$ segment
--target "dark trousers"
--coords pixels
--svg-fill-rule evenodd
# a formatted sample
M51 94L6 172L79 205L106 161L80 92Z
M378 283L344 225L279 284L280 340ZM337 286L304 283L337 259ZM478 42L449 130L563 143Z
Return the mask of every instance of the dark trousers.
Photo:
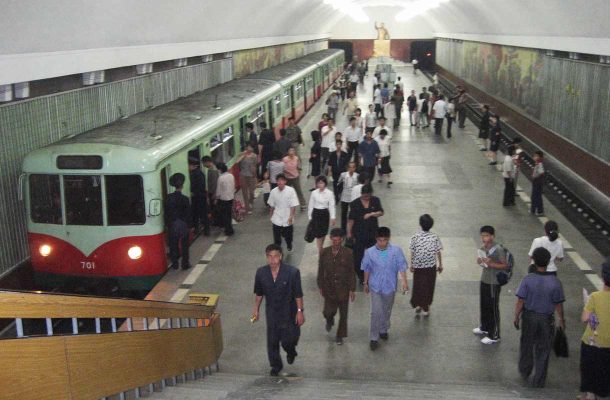
M298 326L294 323L290 323L285 326L278 324L273 324L268 321L267 324L267 346L268 358L273 372L278 373L283 369L282 359L280 353L280 344L287 354L296 356L296 346L298 343L300 331Z
M554 319L552 315L541 314L525 310L522 315L521 337L520 342L519 369L520 374L525 377L529 376L535 366L535 373L532 382L533 387L543 387L546 379L548 363L551 351L553 335L554 335Z
M457 110L458 118L458 124L459 128L463 128L465 127L466 111L465 107L462 107Z
M451 127L452 129L453 118L451 117L446 117L447 121L447 138L451 138L452 136Z
M233 235L234 231L232 225L232 216L233 200L223 201L225 200L218 200L217 207L218 205L218 211L220 219L221 225L224 229L225 235Z
M210 225L208 215L207 195L206 197L193 196L191 201L193 224L196 233L199 229L199 224L202 223L205 234L209 234L210 229Z
M358 151L359 141L352 142L348 141L347 143L347 147L348 159L352 160L352 154L357 167L359 162Z
M260 176L257 177L262 180L267 170L267 166L269 162L270 162L272 157L270 156L262 155L261 159L260 170ZM244 205L247 207L249 207L248 203Z
M287 247L291 249L293 241L293 225L283 227L273 224L272 223L273 229L274 244L281 246L282 241L282 237L285 239Z
M374 110L376 114L376 118L379 119L380 116L384 114L383 113L382 105L378 103L375 103L374 106Z
M500 322L499 299L501 287L498 285L493 285L480 282L480 318L481 324L480 329L483 331L488 332L487 336L491 339L500 339Z
M510 178L504 178L505 186L503 200L503 206L507 206L514 205L515 203L515 190L514 179Z
M534 214L538 213L540 214L544 213L543 201L542 197L543 189L543 178L539 177L532 180L531 206L531 213Z
M324 305L323 316L330 324L334 324L334 318L338 309L339 313L339 322L336 337L341 338L347 337L347 325L348 315L349 299L342 301L337 300L332 298L324 297Z
M335 203L338 203L340 200L340 196L341 194L338 189L339 188L339 184L340 173L344 171L339 171L339 172L338 176L333 173L333 191L335 198ZM333 171L334 171L335 168L333 168Z
M370 239L364 238L354 237L354 242L352 250L353 252L354 265L354 269L357 275L360 282L363 282L364 278L364 273L361 269L362 262L366 249L376 244L375 238Z
M341 227L345 232L347 228L349 205L351 203L341 201Z
M434 127L435 131L435 134L440 136L442 133L442 127L444 118L435 118L435 123Z
M169 240L170 258L172 264L177 264L181 255L182 255L182 266L186 266L189 265L189 229L187 224L181 220L176 220L170 225Z
M350 91L352 92L356 92L357 90L358 82L350 82Z
M325 147L321 147L321 175L326 175L327 171L328 162L329 154L329 148Z
M375 175L375 173L376 167L374 166L369 167L363 166L362 169L362 171L367 173L367 177L369 178L369 182L372 182Z
M401 114L402 106L396 105L395 108L395 113L396 115L395 122L394 126L397 127L400 125L401 118ZM411 114L411 112L408 113Z

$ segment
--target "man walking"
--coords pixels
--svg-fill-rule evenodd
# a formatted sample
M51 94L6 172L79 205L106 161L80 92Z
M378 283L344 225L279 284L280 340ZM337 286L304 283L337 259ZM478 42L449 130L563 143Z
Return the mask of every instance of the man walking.
M286 128L286 136L290 141L293 147L298 151L298 146L304 144L302 136L302 131L300 127L296 125L295 121L293 117L288 117L288 125Z
M224 231L225 235L230 236L234 234L234 231L232 225L232 211L234 199L235 187L235 180L233 175L229 171L225 163L218 163L217 168L221 174L218 179L215 197L215 201L217 205L221 226L224 227Z
M349 121L350 125L345 129L345 134L347 142L347 146L348 160L352 160L352 156L354 157L354 161L358 166L358 146L360 141L362 137L362 131L361 127L357 125L357 121L356 117L351 117Z
M500 340L500 323L499 300L500 291L501 287L496 276L499 272L508 268L506 260L506 252L503 247L495 243L495 229L491 226L486 225L480 228L480 234L483 245L478 251L479 256L476 262L481 266L482 270L480 289L480 326L473 329L473 333L477 335L485 335L481 342L482 344L494 344Z
M440 136L442 133L442 127L447 111L447 104L444 100L444 96L439 94L438 100L435 101L433 107L433 116L435 120L435 124L434 126L435 130L435 134Z
M318 269L317 282L320 293L324 299L324 306L323 315L326 320L326 331L330 332L334 324L334 317L339 309L339 325L336 334L336 344L340 345L343 344L343 338L347 337L347 326L349 301L353 302L355 298L356 276L354 272L352 250L342 246L343 239L345 234L342 228L333 228L330 233L331 246L323 249L320 255Z
M175 191L167 196L165 207L165 220L169 233L169 243L171 264L171 268L178 269L178 262L181 255L182 257L182 268L187 269L191 267L189 263L189 226L191 222L191 208L189 200L182 192L185 180L185 176L179 172L171 176L169 180L170 185L174 187Z
M528 378L535 366L535 372L532 383L532 387L544 387L554 331L555 324L553 312L557 312L560 327L565 330L565 325L563 313L563 303L565 299L561 283L556 275L546 272L551 256L550 252L542 246L534 250L532 256L536 271L525 276L521 282L516 293L518 299L515 306L514 326L518 329L522 321L520 345L519 371L524 380Z
M201 170L199 159L196 157L189 157L189 173L191 192L191 201L193 225L195 233L198 233L200 228L199 223L203 223L203 232L205 236L209 236L210 232L210 228L208 216L208 202L205 176Z
M267 349L268 357L271 367L270 376L278 376L283 367L282 359L280 353L280 345L287 352L287 363L292 365L297 355L296 348L300 334L300 328L305 322L303 311L303 296L300 273L298 269L282 262L282 247L271 243L265 250L268 264L257 269L254 286L255 300L252 318L253 323L258 320L261 302L265 296L265 309L267 328Z
M375 168L378 163L378 159L380 152L380 150L377 142L373 140L373 132L367 132L364 141L359 144L358 152L359 152L362 163L363 171L367 173L368 177L372 182L375 174Z
M364 292L371 295L370 346L371 351L377 350L379 343L379 339L388 340L388 331L390 327L390 320L397 283L397 275L400 275L403 293L408 291L408 285L406 273L407 261L401 248L390 243L390 229L386 227L380 227L377 232L376 239L376 245L366 250L361 268L364 272Z
M280 173L275 177L277 186L270 193L268 204L270 208L270 216L273 228L274 244L281 247L282 237L285 239L288 251L292 252L293 236L293 225L296 208L299 203L295 189L286 185L287 179L285 175Z

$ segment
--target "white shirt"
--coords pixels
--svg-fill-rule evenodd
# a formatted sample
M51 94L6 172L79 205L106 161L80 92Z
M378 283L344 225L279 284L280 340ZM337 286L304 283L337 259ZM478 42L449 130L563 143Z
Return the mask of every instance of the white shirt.
M555 263L555 259L564 257L563 249L563 245L560 239L556 239L555 241L551 241L547 236L542 236L533 240L530 250L528 254L531 258L535 249L539 247L543 247L549 251L551 255L550 261L547 267L547 272L553 272L557 271L557 267Z
M379 136L380 135L380 131L384 129L386 130L388 135L387 136L391 138L392 134L392 129L386 125L383 126L379 125L373 130L372 137L375 138Z
M340 174L339 182L343 182L343 189L340 200L344 202L348 203L352 201L352 190L354 186L356 186L359 174L355 172L350 176L349 172L344 172Z
M329 126L328 125L323 127L321 131L322 137L321 147L324 148L329 148L331 144L335 141L335 135L337 131L336 127L329 128Z
M390 121L396 118L396 108L394 103L388 102L383 106L384 112L384 116Z
M285 227L290 225L289 223L289 219L291 212L291 208L299 206L299 201L295 189L289 186L285 186L283 190L280 190L278 186L271 191L267 204L274 209L271 217L271 221L273 225Z
M382 102L381 91L378 87L377 89L375 89L373 97L374 97L374 103L377 104L381 104Z
M379 156L382 157L386 157L390 156L390 149L391 139L387 135L384 140L380 137L382 136L378 136L373 139L377 142L380 150Z
M310 221L312 218L313 209L329 209L330 219L335 219L335 198L333 192L326 187L323 192L318 189L314 190L311 194L308 206L308 217Z
M418 64L418 60L417 59L413 59L412 62L413 65L417 65Z
M336 151L336 141L332 141L329 147L329 154ZM347 152L347 143L346 141L342 141L341 150L345 152Z
M350 82L354 83L358 83L359 82L359 78L358 74L354 73L350 75Z
M233 175L229 172L225 172L220 175L217 182L217 186L215 196L217 199L225 201L233 200L235 191L235 179Z
M447 109L447 103L443 100L438 100L434 103L433 107L434 113L434 118L445 118L445 116Z
M502 175L505 178L514 178L515 174L515 166L511 156L510 155L506 155L503 162Z
M362 130L357 124L355 128L353 128L350 124L344 131L346 139L349 142L357 142L361 141L362 137Z
M375 127L377 122L377 118L375 112L373 111L374 112L370 112L365 115L365 127L367 127L371 128Z
M378 80L377 76L373 76L372 81L373 79L373 85L377 85L379 83Z
M419 112L421 113L425 99L418 99L417 102L417 112Z
M361 190L364 185L362 184L358 184L352 187L351 196L351 201L353 201L361 197Z

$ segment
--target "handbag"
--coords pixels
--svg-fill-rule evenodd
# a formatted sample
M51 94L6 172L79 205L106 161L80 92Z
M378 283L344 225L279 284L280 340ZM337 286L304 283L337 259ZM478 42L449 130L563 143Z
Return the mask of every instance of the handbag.
M567 338L563 329L560 327L555 330L554 342L553 346L556 356L565 358L569 357L569 350L568 345Z
M309 221L308 226L307 224L306 232L304 238L305 241L309 243L311 243L313 242L315 238L313 230L314 226L313 225L313 221Z

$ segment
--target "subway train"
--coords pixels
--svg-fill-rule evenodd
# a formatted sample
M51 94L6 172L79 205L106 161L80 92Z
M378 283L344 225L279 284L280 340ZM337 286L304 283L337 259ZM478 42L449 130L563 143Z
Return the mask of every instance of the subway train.
M289 117L300 119L341 73L344 61L343 50L329 50L320 51L240 79L234 80L158 107L57 142L29 153L23 160L23 185L28 227L28 240L36 284L40 289L76 287L96 288L110 283L123 292L147 292L161 279L168 267L163 211L164 200L170 191L169 177L178 171L188 176L188 158L209 155L217 162L225 162L237 175L235 161L245 146L245 124L250 121L256 125L263 121L277 130L286 125ZM188 178L183 192L190 193Z

